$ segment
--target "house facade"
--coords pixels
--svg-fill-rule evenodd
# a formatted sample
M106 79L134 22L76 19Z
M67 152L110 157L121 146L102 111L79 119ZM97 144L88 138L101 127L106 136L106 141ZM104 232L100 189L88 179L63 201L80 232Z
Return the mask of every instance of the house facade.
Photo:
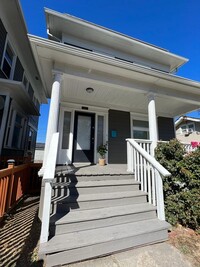
M2 0L0 4L0 157L25 157L29 151L34 155L40 107L40 103L46 103L46 99L38 70L34 60L27 34L27 30L25 24L24 19L20 5L18 1L6 1Z
M186 116L182 116L175 122L176 132L176 137L179 141L190 144L195 146L195 143L200 142L200 119Z
M108 143L107 163L127 163L126 138L143 139L151 139L155 145L158 140L169 140L175 137L173 117L198 108L200 101L200 84L196 82L174 75L178 68L185 64L188 60L166 50L89 22L47 9L45 10L47 25L48 40L40 37L29 35L33 53L45 87L47 97L51 98L50 109L44 157L44 166L53 132L60 132L57 164L70 164L76 162L86 162L97 163L98 159L97 149L100 144Z

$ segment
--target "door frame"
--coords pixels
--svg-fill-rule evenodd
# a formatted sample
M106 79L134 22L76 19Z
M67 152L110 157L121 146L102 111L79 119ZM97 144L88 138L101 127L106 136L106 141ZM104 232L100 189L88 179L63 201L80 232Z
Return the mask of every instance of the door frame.
M59 121L59 125L58 129L60 134L59 139L59 147L57 160L57 164L64 165L72 164L73 145L74 135L74 126L75 114L76 110L78 112L91 113L95 114L95 132L94 153L94 163L95 165L98 161L97 148L97 122L98 116L103 116L104 118L104 131L103 135L104 142L108 141L108 108L104 108L91 106L83 104L77 104L65 102L61 102L60 108ZM70 132L69 143L69 148L67 149L62 149L63 126L64 118L64 112L67 111L71 112ZM82 108L83 106L89 108L86 110ZM108 153L106 155L106 161L107 159Z

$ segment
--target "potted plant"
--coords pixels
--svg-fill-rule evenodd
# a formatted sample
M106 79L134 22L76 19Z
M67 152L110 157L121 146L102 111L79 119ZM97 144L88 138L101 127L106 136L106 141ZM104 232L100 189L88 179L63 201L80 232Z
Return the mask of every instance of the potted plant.
M100 166L104 166L105 164L105 156L108 150L107 147L107 143L105 144L101 144L103 145L98 146L97 151L98 152L100 156L99 160L99 164Z

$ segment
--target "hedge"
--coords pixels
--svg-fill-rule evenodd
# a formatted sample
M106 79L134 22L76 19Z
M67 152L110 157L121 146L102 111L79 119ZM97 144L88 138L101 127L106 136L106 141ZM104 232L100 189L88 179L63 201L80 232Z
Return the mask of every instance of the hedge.
M193 152L186 154L184 147L178 140L174 139L166 143L159 143L155 151L156 158L172 175L169 177L163 178L164 196L165 205L166 219L169 223L173 225L180 224L198 231L200 230L200 148L198 148Z

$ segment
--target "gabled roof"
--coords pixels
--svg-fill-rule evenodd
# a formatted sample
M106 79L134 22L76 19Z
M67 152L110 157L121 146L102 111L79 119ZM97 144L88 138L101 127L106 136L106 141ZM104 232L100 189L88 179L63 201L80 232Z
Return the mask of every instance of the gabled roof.
M195 118L187 116L182 116L180 117L176 120L175 125L176 127L183 122L188 122L189 121L196 122L200 122L200 118Z
M148 59L156 62L170 67L170 72L172 72L184 64L188 61L188 59L174 54L164 49L123 34L92 23L67 14L60 13L46 8L45 11L46 14L47 28L52 35L59 39L63 38L62 37L62 33L70 34L76 37L84 37L84 39L89 40L95 42L101 43L109 46L112 42L112 47L128 53L131 53L139 57ZM51 37L49 38L55 41L55 38Z

